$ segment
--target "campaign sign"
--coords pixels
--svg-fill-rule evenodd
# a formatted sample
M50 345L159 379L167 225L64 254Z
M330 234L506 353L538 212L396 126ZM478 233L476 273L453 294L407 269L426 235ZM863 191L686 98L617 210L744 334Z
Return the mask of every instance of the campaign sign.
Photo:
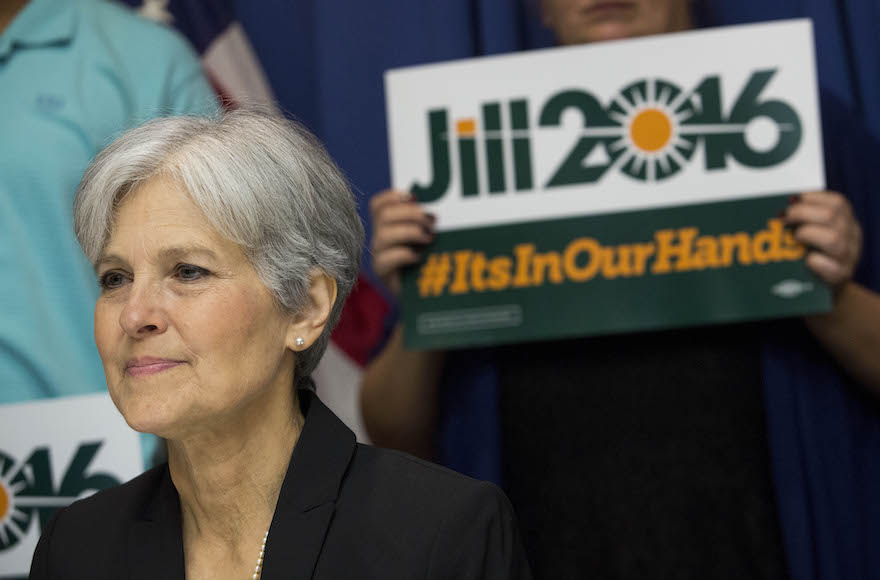
M28 574L33 553L42 530L56 510L95 492L127 481L143 471L142 455L138 434L127 425L106 393L0 405L0 578L25 578Z
M448 348L790 316L829 310L831 293L804 267L805 250L777 217L793 193L825 188L811 22L805 19L689 32L390 70L385 77L393 186L411 192L437 219L437 235L420 265L404 273L401 302L407 348Z

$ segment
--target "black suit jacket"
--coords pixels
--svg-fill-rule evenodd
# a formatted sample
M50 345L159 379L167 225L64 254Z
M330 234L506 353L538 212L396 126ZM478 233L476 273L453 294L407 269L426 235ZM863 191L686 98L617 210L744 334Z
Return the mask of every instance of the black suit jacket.
M268 536L262 579L471 579L530 579L510 504L498 488L401 453L357 444L353 433L309 391L300 391L300 400L306 420L286 474ZM59 511L43 532L32 562L30 579L134 580L183 579L185 572L179 499L166 463L121 486L103 491Z

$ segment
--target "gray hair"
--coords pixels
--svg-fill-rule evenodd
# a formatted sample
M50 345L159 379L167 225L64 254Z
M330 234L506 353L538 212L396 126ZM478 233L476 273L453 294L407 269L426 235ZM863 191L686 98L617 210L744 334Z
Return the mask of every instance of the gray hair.
M343 305L358 276L364 232L349 185L316 138L300 125L267 110L248 107L210 117L169 117L154 120L128 131L99 153L89 166L77 190L74 206L74 227L78 241L93 266L97 263L109 238L119 204L140 185L157 176L180 184L219 234L241 245L261 280L284 310L295 314L307 305L311 277L315 271L326 273L337 282L337 298L322 336L310 347L296 355L296 385L307 385L327 346L331 330L340 317Z

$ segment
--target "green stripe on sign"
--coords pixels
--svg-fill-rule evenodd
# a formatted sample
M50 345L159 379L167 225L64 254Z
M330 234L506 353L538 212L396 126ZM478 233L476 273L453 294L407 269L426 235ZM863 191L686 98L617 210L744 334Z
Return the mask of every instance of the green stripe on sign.
M831 309L830 290L808 271L803 260L804 250L775 216L787 203L788 194L770 197L481 228L440 233L426 252L425 262L404 272L402 311L407 348L449 348L614 333L802 315Z

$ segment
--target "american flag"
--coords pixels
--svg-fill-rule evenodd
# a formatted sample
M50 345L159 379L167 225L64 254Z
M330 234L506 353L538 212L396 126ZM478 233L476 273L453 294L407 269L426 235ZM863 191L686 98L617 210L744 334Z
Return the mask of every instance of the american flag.
M276 104L270 81L265 74L241 24L236 20L234 6L230 0L124 0L142 16L175 28L188 38L201 57L206 74L226 107L232 107L241 102ZM359 441L368 443L359 408L359 392L363 366L382 337L384 330L384 319L389 310L388 304L367 278L362 276L347 301L339 324L332 335L332 341L314 375L320 397L355 433Z

